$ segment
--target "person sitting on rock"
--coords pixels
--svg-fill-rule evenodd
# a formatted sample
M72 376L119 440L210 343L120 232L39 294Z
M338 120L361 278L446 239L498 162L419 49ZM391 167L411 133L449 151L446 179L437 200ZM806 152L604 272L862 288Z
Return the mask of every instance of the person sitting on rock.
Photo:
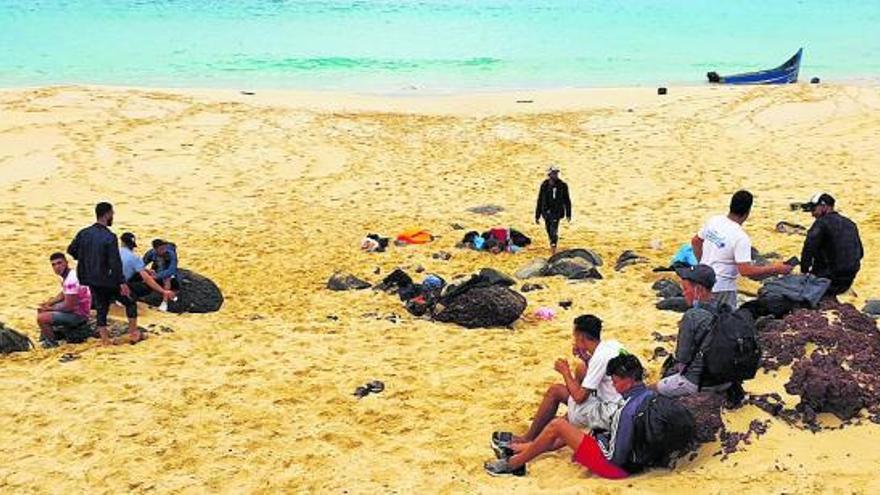
M801 256L801 271L832 280L825 296L836 296L848 291L861 267L860 262L864 255L864 251L857 226L854 222L835 211L835 199L827 193L819 193L802 206L816 219L807 233Z
M580 425L574 424L562 417L553 419L534 441L523 444L518 452L502 448L495 453L500 459L484 463L484 469L492 476L524 476L526 472L526 463L545 452L566 446L574 450L573 460L599 476L608 479L625 479L629 474L624 468L629 462L635 436L635 418L644 401L654 394L643 385L644 370L637 357L629 354L621 354L610 360L605 371L616 392L622 396L623 406L617 410L606 432L585 433Z
M674 356L674 373L660 380L653 388L663 395L672 398L694 394L700 391L729 391L730 401L738 402L743 392L740 384L725 383L712 386L700 386L704 367L704 361L700 347L713 327L716 315L722 302L713 298L712 288L716 283L716 273L710 266L701 264L693 267L679 267L676 271L680 278L685 300L691 308L685 312L679 323L679 329Z
M602 321L594 315L582 315L575 318L573 328L573 352L580 360L573 374L567 360L561 358L556 361L554 368L562 377L564 382L552 385L546 392L530 427L524 435L516 436L509 432L493 432L492 443L497 448L509 448L516 452L523 450L531 442L535 441L548 424L556 417L557 410L560 404L567 404L567 422L579 428L609 430L613 416L622 405L621 397L605 372L608 362L623 352L621 344L615 340L601 340ZM561 442L553 448L561 448L565 443Z
M78 279L76 271L70 268L64 253L56 252L50 255L50 260L53 270L62 280L61 284L62 290L57 296L39 305L37 312L37 322L41 331L41 342L44 349L58 346L52 325L68 328L77 328L86 323L90 315L91 303L91 293L89 287L81 284Z
M174 298L174 292L164 288L157 282L146 268L144 261L133 251L137 247L135 234L128 232L124 232L120 238L120 245L119 250L122 263L122 272L134 298L141 298L147 295L152 291L160 295L166 302Z
M152 248L145 253L143 257L143 262L151 265L150 275L166 289L176 293L179 289L178 272L178 259L176 251L176 247L173 243L160 239L154 239L152 242Z
M741 189L732 196L728 215L718 215L709 219L691 241L696 258L700 263L711 266L718 277L713 290L715 298L735 309L738 305L737 300L737 280L740 275L754 279L760 279L773 275L784 275L791 272L793 266L783 263L777 263L760 266L753 263L751 240L741 225L749 218L753 202L753 194Z

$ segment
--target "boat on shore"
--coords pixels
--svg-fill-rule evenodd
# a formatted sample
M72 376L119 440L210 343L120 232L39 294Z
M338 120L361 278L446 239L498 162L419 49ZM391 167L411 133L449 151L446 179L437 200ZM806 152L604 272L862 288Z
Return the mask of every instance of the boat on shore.
M707 76L710 83L747 85L748 84L787 84L797 82L803 48L800 48L791 58L781 65L775 68L766 70L737 74L726 76L721 76L716 72L708 72Z

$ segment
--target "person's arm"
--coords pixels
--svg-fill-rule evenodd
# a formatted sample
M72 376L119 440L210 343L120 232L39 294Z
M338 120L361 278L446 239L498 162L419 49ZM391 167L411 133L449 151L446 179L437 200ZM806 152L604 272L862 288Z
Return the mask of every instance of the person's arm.
M784 275L790 273L793 267L784 263L775 263L763 266L754 265L753 263L749 262L745 263L738 263L737 266L739 275L755 280L760 280L769 276L776 275Z
M139 273L141 277L144 282L150 289L166 298L168 295L166 290L162 286L158 284L152 276L148 273L146 269L142 269Z
M701 263L703 248L704 241L698 234L692 237L691 243L694 253L698 263Z
M55 296L40 304L40 310L48 310L54 305L59 303L63 301L65 297L63 290Z
M114 235L114 242L105 244L105 256L107 256L109 266L114 282L119 285L125 285L125 279L123 274L121 257L118 248L116 247L117 243Z
M813 263L818 248L820 244L823 233L822 228L823 223L819 220L816 220L807 233L803 246L801 254L801 263L800 267L802 273L810 273L813 267Z
M177 268L178 262L176 252L176 250L172 249L167 250L169 260L167 265L155 275L160 279L165 279L177 274Z
M540 218L542 210L542 204L543 192L544 188L543 183L539 186L539 190L536 204L535 215L535 221L538 222Z
M67 249L67 253L75 260L79 260L79 253L80 233L78 233L74 238L69 245Z
M558 359L555 364L554 368L561 374L564 380L566 388L568 391L570 396L579 404L584 402L589 396L592 391L582 387L572 374L568 364L568 361L564 359Z
M565 213L565 215L570 222L572 215L572 207L570 198L569 191L567 184L566 183L564 190L563 198Z
M62 305L59 309L63 312L70 313L75 313L79 302L78 294L63 294L63 300Z

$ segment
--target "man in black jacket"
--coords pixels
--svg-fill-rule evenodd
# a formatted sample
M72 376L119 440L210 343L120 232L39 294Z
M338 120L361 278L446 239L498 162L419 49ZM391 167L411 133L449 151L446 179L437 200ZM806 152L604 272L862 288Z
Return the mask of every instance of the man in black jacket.
M831 280L831 284L826 292L826 296L836 296L849 290L860 268L860 262L865 254L856 223L834 211L835 199L827 193L818 193L802 206L805 211L810 211L816 220L808 231L801 255L801 273L811 273Z
M129 324L130 342L135 343L143 339L144 335L137 328L137 304L130 296L130 291L125 281L116 235L108 229L113 223L113 208L110 203L102 202L95 206L96 223L79 231L66 251L77 261L77 273L80 283L89 286L96 310L98 331L104 345L111 343L107 326L107 317L112 300L118 301L124 305Z
M548 169L548 179L542 182L539 191L535 213L535 222L539 224L543 216L551 248L551 254L555 254L558 241L558 229L560 220L564 217L571 221L571 203L567 184L558 178L559 168L552 164Z

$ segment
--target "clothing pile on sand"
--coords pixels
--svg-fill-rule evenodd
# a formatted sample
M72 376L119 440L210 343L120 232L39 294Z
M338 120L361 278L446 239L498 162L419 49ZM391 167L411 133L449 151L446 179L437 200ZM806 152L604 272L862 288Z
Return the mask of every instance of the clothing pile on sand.
M497 254L502 252L517 253L531 244L531 239L521 232L513 228L503 227L494 227L480 234L476 231L470 231L465 234L462 240L458 243L457 247L463 249L469 249Z

